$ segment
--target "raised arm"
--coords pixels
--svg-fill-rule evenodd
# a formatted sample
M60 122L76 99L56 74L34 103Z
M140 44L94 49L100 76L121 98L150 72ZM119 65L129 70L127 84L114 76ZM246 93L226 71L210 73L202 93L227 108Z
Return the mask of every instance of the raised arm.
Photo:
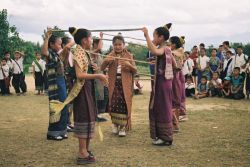
M148 29L145 27L143 28L142 29L142 30L146 39L148 48L151 53L157 56L162 56L164 53L164 48L157 48L152 42L150 38L148 33Z
M49 56L48 46L49 38L51 37L52 33L52 29L48 28L46 32L44 32L44 42L42 48L42 54L47 57Z
M59 56L62 61L63 61L67 60L70 52L70 50L75 44L74 40L72 40L67 44L65 45L62 51Z

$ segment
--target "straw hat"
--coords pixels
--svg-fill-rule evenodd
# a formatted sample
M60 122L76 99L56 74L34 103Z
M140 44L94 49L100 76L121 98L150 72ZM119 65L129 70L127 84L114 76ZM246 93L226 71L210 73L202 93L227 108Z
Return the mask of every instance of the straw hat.
M22 57L24 54L24 53L20 51L15 51L15 53L19 53Z

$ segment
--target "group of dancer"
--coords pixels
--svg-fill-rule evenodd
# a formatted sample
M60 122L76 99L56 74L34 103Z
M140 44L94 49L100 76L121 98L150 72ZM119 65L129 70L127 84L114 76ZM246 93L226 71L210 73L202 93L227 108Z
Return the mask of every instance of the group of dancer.
M79 151L77 159L77 164L85 164L94 163L96 159L90 148L90 141L94 135L95 124L98 111L98 96L95 92L103 92L107 86L108 90L108 102L105 108L106 112L110 113L113 126L112 132L121 137L125 137L127 133L132 127L131 122L133 87L133 80L134 76L137 72L136 64L133 55L126 50L124 38L120 35L114 36L112 41L113 49L110 53L103 58L99 53L102 46L102 32L96 45L92 45L92 36L90 31L86 29L77 29L72 27L68 30L74 38L62 48L62 42L61 38L54 36L51 29L47 30L42 50L42 54L46 56L47 62L48 84L48 91L50 106L50 121L47 135L47 139L52 140L62 140L67 138L67 133L68 107L73 105L74 123L74 133L79 141ZM152 59L150 63L155 64L155 74L153 78L149 107L150 131L153 145L168 146L172 145L173 139L173 133L179 131L179 116L186 116L185 103L185 84L184 77L181 71L184 56L183 39L176 36L169 38L170 34L169 30L172 24L170 23L154 30L153 40L150 39L147 28L142 28L147 44L149 50L154 56L155 60ZM71 66L72 74L70 78L72 86L67 94L64 69L66 62L73 62ZM55 107L57 105L61 107L59 117ZM99 88L95 86L99 82L104 86ZM76 43L76 47L73 52L71 49Z

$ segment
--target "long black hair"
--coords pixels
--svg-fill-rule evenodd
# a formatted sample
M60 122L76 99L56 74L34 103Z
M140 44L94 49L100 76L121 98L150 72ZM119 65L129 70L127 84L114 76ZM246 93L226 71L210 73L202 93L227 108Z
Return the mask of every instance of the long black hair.
M81 44L81 40L84 38L87 38L91 36L91 32L89 30L85 29L77 29L74 27L69 27L69 31L74 38L74 42L75 40L76 44L80 45Z
M179 37L177 36L173 36L170 38L170 42L173 44L175 44L176 48L177 49L181 48L183 46L181 41Z
M169 31L170 27L171 29L172 23L169 23L164 26L156 28L155 31L156 32L158 36L163 36L165 41L167 41L168 40L170 35Z

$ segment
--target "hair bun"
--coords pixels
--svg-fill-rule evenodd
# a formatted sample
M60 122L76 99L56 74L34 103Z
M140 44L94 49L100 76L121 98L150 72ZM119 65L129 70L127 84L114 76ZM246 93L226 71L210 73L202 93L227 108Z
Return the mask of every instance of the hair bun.
M180 36L182 37L179 37L181 44L184 45L185 43L185 36Z
M75 35L77 31L78 30L74 27L69 27L69 31L72 36L76 36Z
M168 23L165 25L169 30L172 26L172 23Z

